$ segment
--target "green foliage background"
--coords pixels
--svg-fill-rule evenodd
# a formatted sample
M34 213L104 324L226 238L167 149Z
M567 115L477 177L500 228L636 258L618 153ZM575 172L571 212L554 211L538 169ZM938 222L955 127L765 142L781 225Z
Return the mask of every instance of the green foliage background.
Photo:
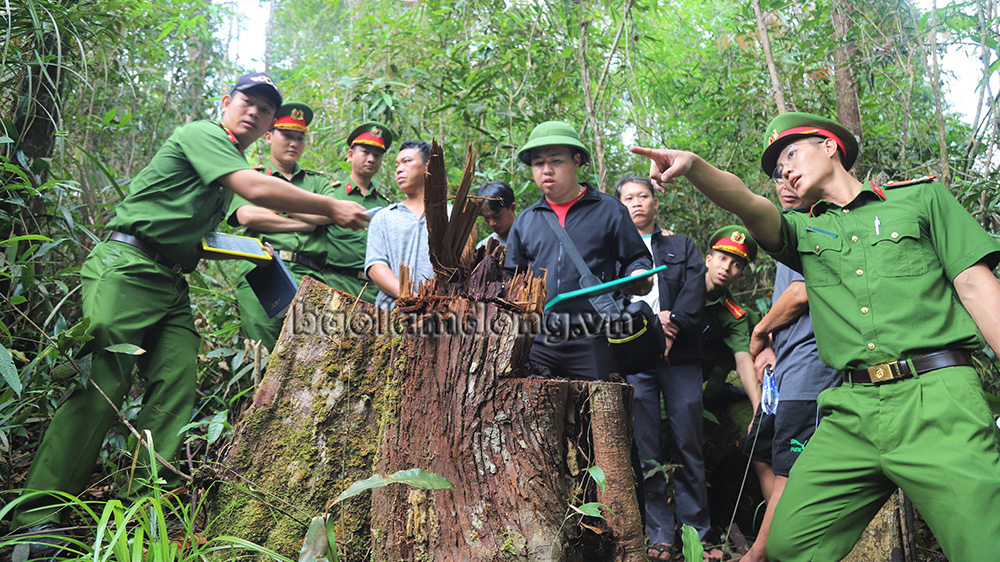
M606 189L622 174L645 174L646 164L628 152L629 144L689 148L767 194L771 184L758 167L766 122L777 113L751 4L732 0L542 0L274 0L266 40L266 68L240 68L229 60L234 26L241 20L235 4L193 0L25 0L0 6L0 118L0 231L0 344L10 355L0 354L0 483L7 489L18 487L40 433L74 374L60 366L79 347L78 268L134 176L177 125L218 114L218 101L241 72L266 70L279 81L287 99L305 101L317 109L304 166L342 175L346 134L363 119L388 123L401 139L434 138L443 143L456 181L467 142L480 150L477 178L506 180L516 189L521 209L539 197L527 170L514 155L534 125L549 118L572 122L605 164L584 169L582 176ZM983 81L998 79L998 5L989 1L952 2L938 9L938 26L909 0L859 0L848 5L863 126L862 172L884 180L941 174L936 105L939 94L928 59L935 47L962 45L983 60ZM199 371L201 390L190 454L195 458L215 448L258 367L238 335L233 266L209 261L190 277L203 347ZM841 45L832 37L831 0L761 1L781 83L790 108L835 116L833 51ZM945 107L942 117L955 194L992 234L1000 232L997 98L993 88L973 125ZM734 220L681 182L661 197L659 224L702 242L717 227ZM767 297L774 264L764 257L739 288L739 297L749 306ZM127 465L131 449L123 433L109 437L107 468ZM1000 373L985 360L985 384L996 392ZM267 147L261 140L247 152L251 162L266 160ZM391 164L376 178L379 186L393 186ZM959 94L973 100L987 90L970 88ZM139 405L133 398L124 411L133 417ZM52 144L49 150L34 149L40 137ZM47 122L52 130L39 134L36 126Z

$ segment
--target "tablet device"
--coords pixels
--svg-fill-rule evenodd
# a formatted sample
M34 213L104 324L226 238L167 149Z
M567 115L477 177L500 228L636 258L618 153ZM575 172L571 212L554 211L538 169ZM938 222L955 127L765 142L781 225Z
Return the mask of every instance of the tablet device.
M206 234L202 241L202 254L214 255L219 258L238 258L251 259L255 261L268 261L272 259L265 249L262 242L257 238L219 233L214 231Z

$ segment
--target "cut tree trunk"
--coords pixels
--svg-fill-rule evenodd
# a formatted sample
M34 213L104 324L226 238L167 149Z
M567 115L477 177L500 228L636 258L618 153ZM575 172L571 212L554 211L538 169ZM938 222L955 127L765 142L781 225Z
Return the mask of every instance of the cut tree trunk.
M310 518L329 511L332 499L353 482L377 472L386 476L402 469L419 468L447 477L455 489L426 491L395 485L350 499L331 512L342 560L509 560L622 561L643 560L641 526L629 458L632 389L629 385L521 378L532 338L527 330L544 297L544 280L521 276L501 284L502 251L480 263L467 282L425 284L418 295L400 299L392 317L305 277L253 405L238 423L232 449L214 476L231 484L214 486L211 514L217 529L256 541L287 556L295 557ZM606 520L577 513L569 506L602 501ZM607 487L602 493L586 470L598 464L606 471Z
M372 525L376 560L644 560L642 532L630 461L632 388L626 384L520 379L532 339L524 328L524 312L509 307L515 301L533 306L527 312L538 312L544 295L537 279L515 277L505 288L505 296L486 301L458 295L486 296L499 290L499 263L487 259L466 283L432 283L423 286L419 296L397 301L397 312L425 326L423 337L403 337L396 345L393 402L387 404L378 450L378 473L383 474L418 467L445 477L455 485L455 489L428 492L399 487L380 488L373 492ZM569 507L599 500L610 509L603 510L606 520L580 515ZM599 494L596 483L586 475L586 468L600 464L607 477L607 488ZM438 318L456 319L446 331L447 322L427 321Z
M545 300L545 280L525 272L510 276L503 271L505 249L489 246L489 252L463 253L483 200L469 197L476 156L470 147L450 217L444 208L449 197L443 151L435 141L431 148L425 192L430 257L436 276L413 291L406 267L399 271L401 294L391 315L307 278L299 289L253 406L240 422L228 460L217 474L236 486L218 486L213 510L227 533L242 534L291 557L311 518L329 511L336 496L353 482L377 473L386 477L401 470L420 469L445 477L454 488L430 491L393 484L348 500L332 513L340 553L345 560L578 561L644 561L643 534L630 459L632 386L524 378L529 351ZM601 512L573 508L601 501ZM588 468L599 465L606 477L595 480Z

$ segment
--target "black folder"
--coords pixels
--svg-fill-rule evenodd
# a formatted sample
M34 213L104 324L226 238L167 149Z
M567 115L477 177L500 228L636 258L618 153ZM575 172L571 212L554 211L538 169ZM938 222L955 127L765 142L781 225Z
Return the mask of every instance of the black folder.
M292 301L298 289L298 284L280 258L276 253L271 264L257 266L244 276L270 319L284 315Z

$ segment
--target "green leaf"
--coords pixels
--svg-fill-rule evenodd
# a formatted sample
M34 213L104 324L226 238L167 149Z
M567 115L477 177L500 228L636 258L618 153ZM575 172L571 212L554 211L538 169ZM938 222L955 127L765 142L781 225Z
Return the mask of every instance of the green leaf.
M12 389L19 398L23 387L11 355L5 346L0 346L0 374L7 383Z
M453 489L454 485L448 480L434 473L428 472L418 468L399 471L387 478L385 483L400 483L409 485L416 488L424 490L443 489Z
M10 244L16 242L30 240L35 240L49 242L53 240L45 236L37 235L25 235L21 236L16 236L6 240L0 242L0 244Z
M320 560L324 560L329 547L328 542L327 515L312 517L298 558L300 562L316 562Z
M327 536L328 551L327 554L331 562L338 562L339 558L335 533L335 526L329 514L327 514L325 518L325 524Z
M166 23L163 27L163 29L160 34L154 42L160 42L165 38L173 31L177 24L177 21L171 21Z
M604 517L600 510L601 506L607 508L609 512L613 513L610 508L599 502L592 502L577 506L570 505L571 509L583 515L603 519Z
M0 144L7 144L15 142L10 137L6 136L0 136Z
M682 551L685 562L702 562L704 553L704 548L697 530L690 525L684 524L682 527L682 539L683 547Z
M123 343L119 344L115 344L105 347L104 349L113 353L119 353L132 355L136 356L144 354L147 351L142 348L133 344Z
M600 488L602 493L606 490L606 477L605 473L601 467L597 466L591 466L587 471L593 480L598 484Z
M335 499L334 504L338 503L343 500L357 495L367 490L383 487L392 483L406 484L416 488L425 490L454 488L453 484L448 480L436 474L417 468L399 471L387 478L383 478L378 473L367 479L355 482L350 486Z
M118 108L114 107L108 110L102 119L102 126L106 127L109 123L113 120L117 113L117 109Z
M338 503L343 500L357 495L367 490L387 486L387 482L377 473L370 478L354 482L335 499L334 504Z
M228 417L228 410L224 410L215 414L209 421L206 439L209 444L214 444L219 438L224 430L228 425L227 421Z

